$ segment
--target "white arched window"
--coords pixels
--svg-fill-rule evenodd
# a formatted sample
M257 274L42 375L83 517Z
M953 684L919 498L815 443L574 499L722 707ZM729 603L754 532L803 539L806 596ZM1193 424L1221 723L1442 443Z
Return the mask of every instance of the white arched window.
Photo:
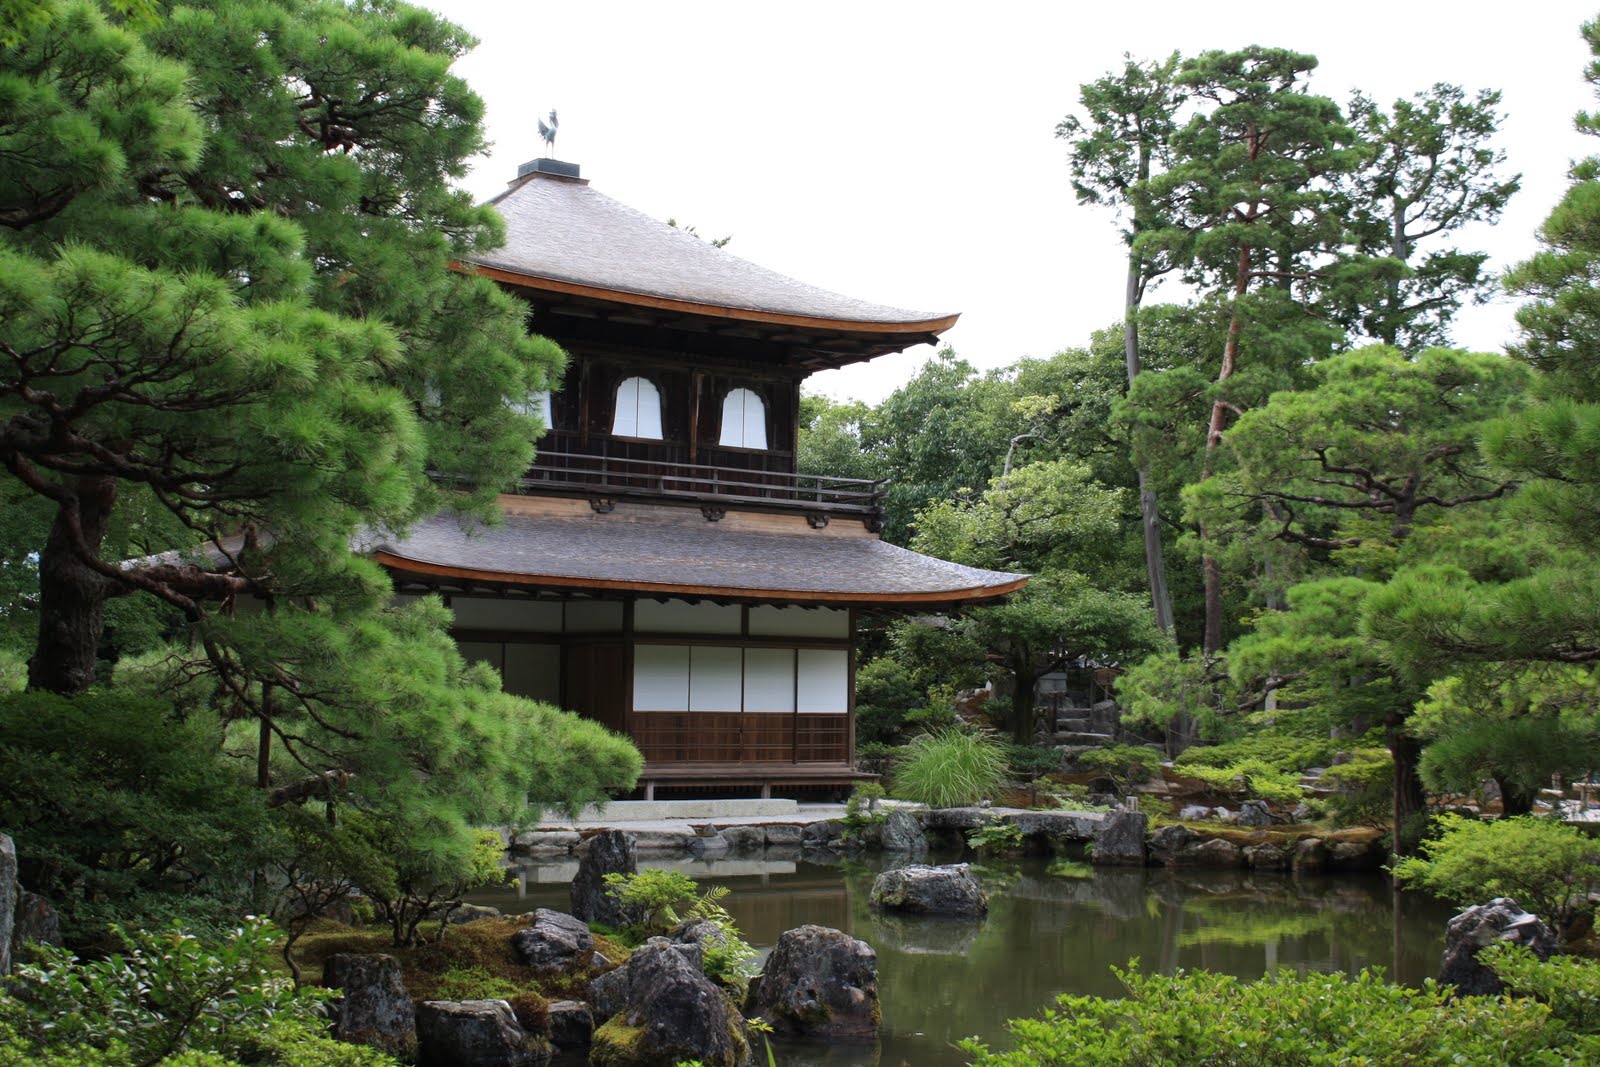
M657 387L648 379L641 377L629 377L618 386L612 435L663 440L660 396Z
M721 446L757 449L767 449L765 406L760 396L750 389L737 388L730 391L724 398L720 439Z
M528 398L522 403L515 405L516 410L521 414L538 417L542 422L546 432L553 428L553 416L551 404L551 394L549 390L537 390L529 394Z

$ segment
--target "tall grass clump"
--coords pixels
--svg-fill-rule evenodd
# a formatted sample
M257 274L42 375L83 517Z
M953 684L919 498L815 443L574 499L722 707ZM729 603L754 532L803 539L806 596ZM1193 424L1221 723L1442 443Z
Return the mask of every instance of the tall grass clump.
M1005 747L990 735L971 733L952 728L921 735L908 744L895 765L893 794L896 798L925 804L937 808L972 804L995 793L1006 781L1008 759Z

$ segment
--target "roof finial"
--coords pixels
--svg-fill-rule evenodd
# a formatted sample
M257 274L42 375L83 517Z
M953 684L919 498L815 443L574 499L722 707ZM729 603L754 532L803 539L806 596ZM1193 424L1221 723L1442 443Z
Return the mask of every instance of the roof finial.
M548 124L543 120L538 120L538 130L545 143L545 157L553 157L554 145L559 124L556 109L549 111Z

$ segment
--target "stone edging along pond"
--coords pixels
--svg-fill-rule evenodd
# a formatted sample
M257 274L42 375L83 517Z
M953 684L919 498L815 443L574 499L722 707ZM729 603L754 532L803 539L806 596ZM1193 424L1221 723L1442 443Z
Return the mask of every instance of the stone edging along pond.
M1012 849L1031 854L1081 854L1097 865L1282 870L1309 872L1377 870L1387 857L1379 831L1363 828L1332 831L1313 826L1236 827L1165 821L1152 828L1147 814L1136 810L1061 811L968 807L925 810L892 807L883 820L851 827L841 818L814 821L686 822L680 826L635 829L619 822L642 855L709 857L762 854L770 849L843 853L878 851L916 855L966 849L969 831L1014 825L1021 834ZM569 856L599 829L545 828L513 836L507 850L518 858L555 859Z

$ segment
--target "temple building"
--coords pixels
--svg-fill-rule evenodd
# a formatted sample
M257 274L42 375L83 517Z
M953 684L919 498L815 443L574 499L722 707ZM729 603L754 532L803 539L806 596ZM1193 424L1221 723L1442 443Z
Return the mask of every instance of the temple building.
M882 484L796 471L800 384L809 374L935 341L957 318L870 304L827 292L756 266L597 192L567 163L543 158L526 165L495 205L507 221L506 246L468 265L531 304L533 329L564 346L571 360L561 389L527 400L548 422L532 470L501 501L503 523L464 531L457 517L438 517L375 549L401 595L442 594L455 613L455 636L467 657L499 667L507 690L567 707L630 737L646 756L641 785L648 799L665 789L778 792L847 785L854 778L854 642L858 615L947 610L999 601L1025 584L1026 575L972 569L882 542Z

